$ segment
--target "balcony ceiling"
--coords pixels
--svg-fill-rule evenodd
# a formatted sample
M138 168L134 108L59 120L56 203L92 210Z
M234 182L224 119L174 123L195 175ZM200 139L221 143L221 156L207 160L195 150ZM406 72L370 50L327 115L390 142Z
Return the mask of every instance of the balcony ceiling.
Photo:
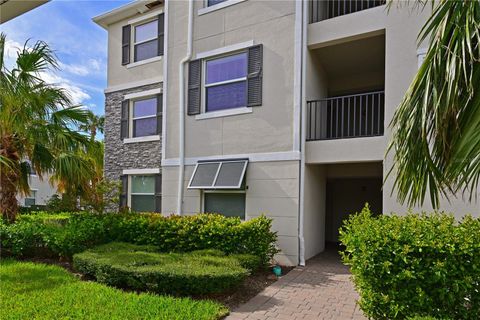
M385 65L385 36L382 35L373 37L357 40L320 48L312 51L317 57L329 79L338 79L353 75L379 73L384 73Z

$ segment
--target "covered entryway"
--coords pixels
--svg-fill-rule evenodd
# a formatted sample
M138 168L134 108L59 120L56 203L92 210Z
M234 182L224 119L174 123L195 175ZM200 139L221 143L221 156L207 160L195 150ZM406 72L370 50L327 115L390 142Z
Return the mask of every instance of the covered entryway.
M326 224L325 226L326 242L338 242L339 229L350 214L360 212L367 202L372 212L379 213L382 209L382 179L375 177L367 177L365 178L333 178L327 179L326 196Z
M321 164L308 164L305 171L304 218L304 231L305 259L308 259L324 251L327 243L338 244L339 229L350 215L361 211L367 201L374 215L382 213L383 203L382 185L383 179L383 166L381 161L371 162L364 162Z

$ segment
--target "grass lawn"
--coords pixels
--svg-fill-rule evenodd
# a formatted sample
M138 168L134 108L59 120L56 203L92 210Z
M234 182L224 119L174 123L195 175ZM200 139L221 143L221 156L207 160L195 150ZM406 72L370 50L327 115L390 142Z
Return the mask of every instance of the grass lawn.
M197 301L187 298L175 298L144 293L140 294L125 292L96 283L81 281L65 270L57 266L10 260L0 261L0 307L2 320L11 319L169 319L219 319L228 312L226 308L218 303L207 301Z

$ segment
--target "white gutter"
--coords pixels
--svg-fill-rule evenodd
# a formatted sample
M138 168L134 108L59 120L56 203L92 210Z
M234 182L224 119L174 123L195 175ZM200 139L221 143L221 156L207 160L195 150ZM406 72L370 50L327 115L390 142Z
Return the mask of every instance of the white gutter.
M192 55L193 29L193 0L189 0L188 28L187 47L187 55L179 62L179 160L178 183L177 214L181 215L182 214L184 178L185 148L185 84L185 64L191 59Z
M169 1L165 1L164 6L164 26L165 24L164 33L164 45L163 68L163 72L162 95L163 99L162 118L161 155L161 161L162 167L166 157L166 152L167 130L167 116L168 88L167 90L168 82L168 37L169 33L168 30L169 22L168 24L169 12Z
M302 57L301 62L301 99L300 103L301 107L300 144L300 186L299 209L299 225L298 229L299 247L299 266L305 266L305 252L304 229L304 195L305 165L305 161L306 121L306 104L305 99L306 91L305 87L306 75L306 66L307 26L308 9L307 5L307 1L301 1L302 17L300 22L301 24L301 37L302 41L301 46ZM299 6L297 1L297 7Z

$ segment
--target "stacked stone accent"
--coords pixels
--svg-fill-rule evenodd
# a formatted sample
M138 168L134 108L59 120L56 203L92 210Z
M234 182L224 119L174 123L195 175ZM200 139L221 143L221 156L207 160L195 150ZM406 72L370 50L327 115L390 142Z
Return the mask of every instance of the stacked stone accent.
M161 164L161 141L156 141L132 143L125 144L120 137L121 109L121 105L125 95L157 88L162 87L161 83L139 87L108 93L105 96L105 131L104 135L105 147L105 175L107 179L118 181L124 169L160 168Z

